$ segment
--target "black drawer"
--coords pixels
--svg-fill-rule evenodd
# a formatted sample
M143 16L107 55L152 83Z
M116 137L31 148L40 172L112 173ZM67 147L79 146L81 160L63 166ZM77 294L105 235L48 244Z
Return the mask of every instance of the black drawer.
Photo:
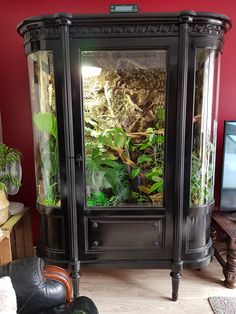
M86 252L122 251L147 250L164 251L165 229L165 217L151 218L144 217L136 218L111 218L103 219L96 217L91 218L85 218L86 234L85 238L86 240Z

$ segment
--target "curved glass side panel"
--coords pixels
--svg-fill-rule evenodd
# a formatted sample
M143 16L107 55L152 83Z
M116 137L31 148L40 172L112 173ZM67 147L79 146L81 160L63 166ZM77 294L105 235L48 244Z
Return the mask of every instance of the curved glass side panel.
M192 154L191 175L190 206L199 206L211 204L214 200L214 184L215 168L217 124L218 108L218 95L220 55L217 50L205 48L198 48L196 55L195 91L195 98L193 124L193 143Z
M85 127L85 152L86 174L86 203L88 207L110 206L123 207L140 205L142 207L148 206L163 207L164 168L166 92L166 50L112 51L82 51L83 102Z
M57 129L56 110L53 57L52 51L40 51L30 54L28 58L29 79L30 83L31 101L33 117L34 139L35 169L36 173L37 195L37 200L40 205L59 207L60 205L59 165Z

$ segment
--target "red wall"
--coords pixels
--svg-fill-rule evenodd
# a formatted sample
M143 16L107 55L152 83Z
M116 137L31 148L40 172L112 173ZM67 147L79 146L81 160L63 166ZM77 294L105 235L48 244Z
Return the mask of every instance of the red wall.
M1 17L1 24L0 31L1 39L0 58L1 62L0 87L0 101L3 129L3 134L4 142L11 147L15 147L21 150L23 154L23 182L20 191L14 198L33 208L32 209L33 225L33 236L36 243L38 236L38 221L37 214L35 210L35 189L33 155L32 130L27 68L26 59L22 45L23 41L16 31L17 24L23 19L30 16L48 14L58 12L85 13L108 13L110 3L128 3L128 1L121 1L117 0L113 2L105 0L101 1L93 0L81 1L69 0L33 1L26 0L22 2L15 0L8 1L2 0L0 5ZM236 96L236 81L235 77L236 61L236 25L233 27L226 37L226 42L222 59L219 116L217 159L216 192L219 192L222 145L223 121L227 119L236 119L236 106L234 103ZM142 12L159 12L176 11L189 9L199 11L207 11L223 13L229 16L233 21L236 20L236 0L179 0L174 2L173 0L165 1L149 0L151 1L137 0L130 3L138 3Z

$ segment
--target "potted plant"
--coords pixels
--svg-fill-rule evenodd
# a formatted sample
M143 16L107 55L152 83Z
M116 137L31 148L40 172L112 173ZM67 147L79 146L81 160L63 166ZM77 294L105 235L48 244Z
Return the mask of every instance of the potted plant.
M17 193L21 184L21 178L22 174L20 160L21 162L21 153L16 149L10 148L4 144L0 144L0 225L4 223L8 217L8 213L9 201L7 200L6 193L13 195Z

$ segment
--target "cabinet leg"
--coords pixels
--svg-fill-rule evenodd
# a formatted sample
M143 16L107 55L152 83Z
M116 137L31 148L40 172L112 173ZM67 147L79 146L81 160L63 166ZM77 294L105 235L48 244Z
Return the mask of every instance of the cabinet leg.
M172 299L173 301L177 301L178 297L179 284L180 282L181 277L181 273L179 272L171 272L170 274L172 278Z
M227 288L236 288L236 250L231 248L228 249L227 258L227 262L223 270L223 271L225 278L225 284Z
M79 287L80 271L80 262L78 261L76 262L74 262L70 263L71 273L72 282L73 288L73 299L76 299L79 295Z

